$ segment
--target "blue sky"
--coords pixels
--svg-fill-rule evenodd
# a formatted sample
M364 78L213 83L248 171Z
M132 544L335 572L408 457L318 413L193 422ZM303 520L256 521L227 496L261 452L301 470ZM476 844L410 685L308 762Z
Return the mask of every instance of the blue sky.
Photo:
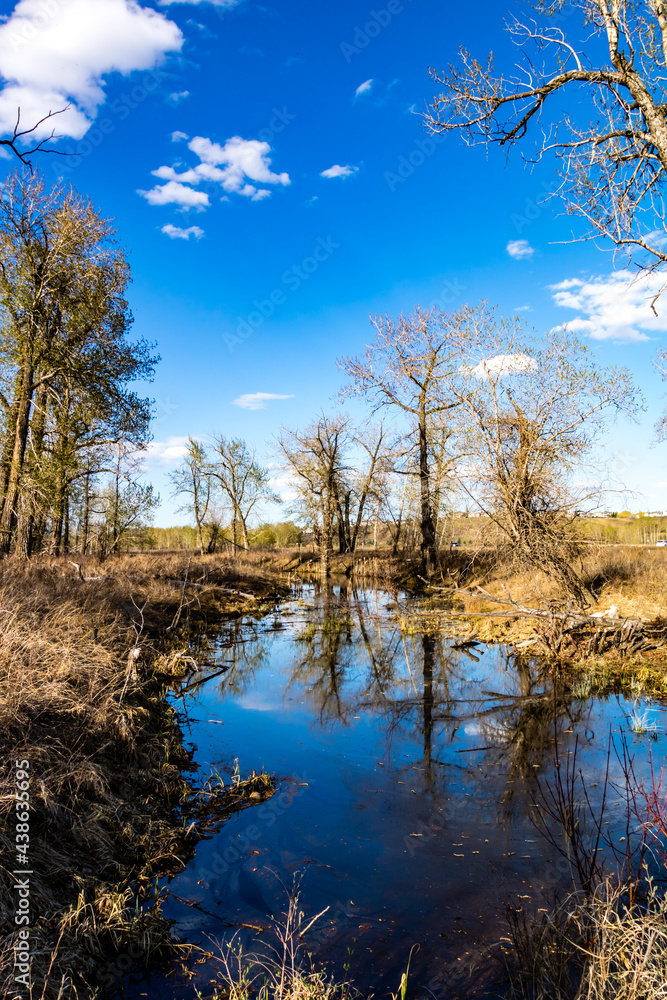
M134 334L157 342L162 359L151 392L157 402L149 473L165 500L157 523L182 521L169 500L165 472L176 464L183 438L218 432L247 438L269 460L272 436L281 424L302 425L321 407L329 408L341 382L335 357L361 351L371 332L367 314L438 304L447 309L485 299L542 330L572 320L603 362L629 365L650 402L640 425L618 425L607 444L617 473L637 495L634 509L667 509L667 445L651 448L652 428L662 406L663 385L650 363L667 327L667 315L651 319L648 287L628 287L609 254L588 243L566 243L574 221L559 216L558 202L541 203L555 180L553 163L525 169L520 156L464 146L456 136L434 144L425 133L419 114L432 92L427 67L445 68L462 45L483 57L493 48L498 66L509 66L513 53L502 23L512 4L445 4L430 0L381 0L374 6L355 0L325 5L287 0L276 2L141 4L128 0L25 0L3 6L0 33L0 125L6 135L19 102L27 115L69 102L72 109L58 121L59 147L77 154L69 158L45 157L39 162L48 176L63 175L115 220L120 240L131 252ZM287 398L253 401L264 408L249 409L233 401L259 393Z

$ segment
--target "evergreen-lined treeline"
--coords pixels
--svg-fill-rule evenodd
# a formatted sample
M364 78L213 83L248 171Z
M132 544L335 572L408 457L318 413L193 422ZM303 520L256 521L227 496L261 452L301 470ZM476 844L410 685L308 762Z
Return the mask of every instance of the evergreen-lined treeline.
M2 329L0 352L0 405L2 409L2 447L0 459L0 551L24 556L45 549L55 554L75 547L84 552L94 546L103 556L116 548L124 532L157 504L151 487L137 483L137 452L149 440L150 401L129 388L133 381L150 379L157 359L146 342L128 340L132 318L125 296L130 276L125 254L116 242L114 230L85 197L60 184L48 190L40 174L25 171L13 173L4 185L0 205L0 294Z

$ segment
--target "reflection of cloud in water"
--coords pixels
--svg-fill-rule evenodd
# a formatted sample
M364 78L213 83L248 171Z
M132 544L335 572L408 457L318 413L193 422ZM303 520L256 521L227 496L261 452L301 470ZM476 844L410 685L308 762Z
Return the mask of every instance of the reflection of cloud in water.
M504 743L511 740L515 733L514 727L502 721L489 718L484 720L470 722L466 722L462 727L465 734L469 736L479 736L492 742L497 743Z
M273 698L264 696L263 692L255 690L244 695L237 700L237 704L244 709L261 712L268 712L276 710L276 704ZM289 705L281 707L281 711L289 709Z

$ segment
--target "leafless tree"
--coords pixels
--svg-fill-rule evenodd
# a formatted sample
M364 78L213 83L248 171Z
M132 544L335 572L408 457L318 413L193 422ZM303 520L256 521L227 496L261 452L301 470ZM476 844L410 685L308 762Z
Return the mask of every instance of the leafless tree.
M582 216L588 222L588 236L608 237L617 247L640 251L639 266L654 268L667 262L663 184L667 167L667 123L664 90L667 67L667 7L664 0L574 0L567 8L581 17L568 17L573 31L568 39L561 25L566 0L536 0L534 17L510 18L507 30L523 56L510 75L496 74L491 54L484 64L462 49L459 64L444 72L430 70L432 79L443 88L430 105L425 121L432 132L459 131L469 144L496 144L509 150L533 131L536 135L536 149L527 159L538 160L552 152L558 158L562 177L559 191L569 214ZM593 57L587 57L580 39L573 36L577 20Z
M25 144L28 137L33 136L45 122L69 109L69 105L55 112L50 111L30 128L21 129L21 107L17 111L17 120L10 139L0 139L0 145L5 146L13 152L21 162L32 170L32 164L31 157L37 153L45 152L63 156L69 154L63 151L52 148L47 148L48 143L58 138L54 130L47 136L40 140L36 140L31 149L19 149L19 143Z
M345 393L362 395L370 400L374 411L384 407L393 407L402 412L414 428L412 452L416 452L420 492L421 553L424 573L430 573L437 561L432 475L430 465L430 434L434 420L442 421L444 415L459 405L458 400L448 393L448 386L461 364L461 344L466 330L452 323L447 315L437 309L425 310L417 307L412 315L401 314L396 321L388 316L379 316L372 319L377 335L362 357L342 357L338 363L350 380Z
M343 415L327 416L323 413L302 431L282 430L278 442L286 467L292 475L297 492L303 497L307 506L314 507L320 522L320 570L322 578L326 578L329 572L330 556L333 550L333 528L341 490L341 480L348 468L346 461L351 438L349 417Z
M197 540L197 546L203 556L204 549L203 534L211 505L213 480L205 447L191 436L188 440L187 452L180 466L168 475L175 496L185 496L189 499L177 510L191 512L195 520Z
M210 474L217 482L221 491L228 501L232 511L232 540L235 547L238 543L239 531L244 550L249 548L248 531L249 519L260 503L266 501L280 503L280 498L271 487L269 472L256 461L255 452L241 439L226 439L223 435L214 436L213 453L210 468Z
M491 310L465 308L455 318L468 332L471 349L459 377L459 394L467 463L462 473L463 486L500 533L514 558L553 577L568 596L585 605L588 595L574 564L578 547L572 529L579 509L599 506L600 490L586 481L586 463L593 445L617 414L635 415L641 397L627 369L598 366L588 348L566 331L557 331L538 337L527 332L518 321L501 321Z
M361 527L370 502L380 507L385 491L385 483L391 468L391 457L386 426L381 423L377 426L365 425L351 433L351 443L362 455L361 461L350 460L350 471L338 479L337 509L339 533L339 548L341 552L353 553L357 547Z

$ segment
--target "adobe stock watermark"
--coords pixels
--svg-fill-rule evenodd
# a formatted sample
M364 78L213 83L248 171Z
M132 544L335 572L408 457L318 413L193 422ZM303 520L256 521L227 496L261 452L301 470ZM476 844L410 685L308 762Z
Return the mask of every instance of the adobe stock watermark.
M252 859L251 849L260 842L265 831L276 823L291 807L295 799L300 798L308 787L315 783L315 779L306 777L305 771L302 775L294 775L286 789L277 792L261 805L245 810L251 819L237 831L235 825L217 835L215 849L205 863L198 862L195 868L196 878L208 881L214 892L217 880L233 868L239 868ZM136 941L128 948L97 969L96 976L106 995L113 996L122 995L121 985L123 979L134 967L145 963L150 956L150 949L143 941Z
M272 316L276 310L286 303L290 294L294 293L319 270L320 266L330 258L341 245L333 240L331 236L325 238L320 236L317 240L311 254L282 273L280 283L265 298L253 300L252 304L254 308L244 316L237 317L236 332L224 333L223 340L231 354L235 348L246 340Z
M432 306L443 311L461 300L468 287L460 282L457 277L452 280L447 279L438 297L432 301Z
M363 25L355 25L352 42L341 42L339 47L343 56L349 65L354 55L358 55L367 48L371 41L379 35L393 20L405 10L405 4L400 0L389 0L385 7L378 10L370 10L368 19Z
M391 192L394 193L399 186L403 184L414 175L415 171L419 169L437 150L446 140L445 134L435 133L423 139L416 139L413 145L414 149L406 155L401 155L398 160L394 171L385 171L384 178Z
M18 24L14 23L12 32L9 38L10 43L14 51L19 51L37 37L40 32L60 10L61 4L56 0L44 0L32 8L29 18L25 17L20 19Z
M166 421L180 408L180 404L172 402L169 396L163 399L159 398L155 400L155 414L152 422L155 424L160 424Z
M274 107L272 110L272 118L267 126L259 130L256 137L259 141L264 142L271 143L276 134L280 133L293 121L297 118L297 115L288 111L285 106L281 109Z
M52 164L53 173L62 178L71 173L104 142L106 137L114 133L118 123L126 120L132 112L150 96L169 75L157 69L145 74L140 83L111 102L109 109L114 118L107 115L86 132L85 136L74 145L70 145L62 150L66 155L64 160L59 159Z
M558 188L547 182L541 182L542 194L538 193L535 197L525 199L521 211L511 213L510 220L516 233L519 234L526 228L533 224L542 214L544 210L544 204L557 194Z

